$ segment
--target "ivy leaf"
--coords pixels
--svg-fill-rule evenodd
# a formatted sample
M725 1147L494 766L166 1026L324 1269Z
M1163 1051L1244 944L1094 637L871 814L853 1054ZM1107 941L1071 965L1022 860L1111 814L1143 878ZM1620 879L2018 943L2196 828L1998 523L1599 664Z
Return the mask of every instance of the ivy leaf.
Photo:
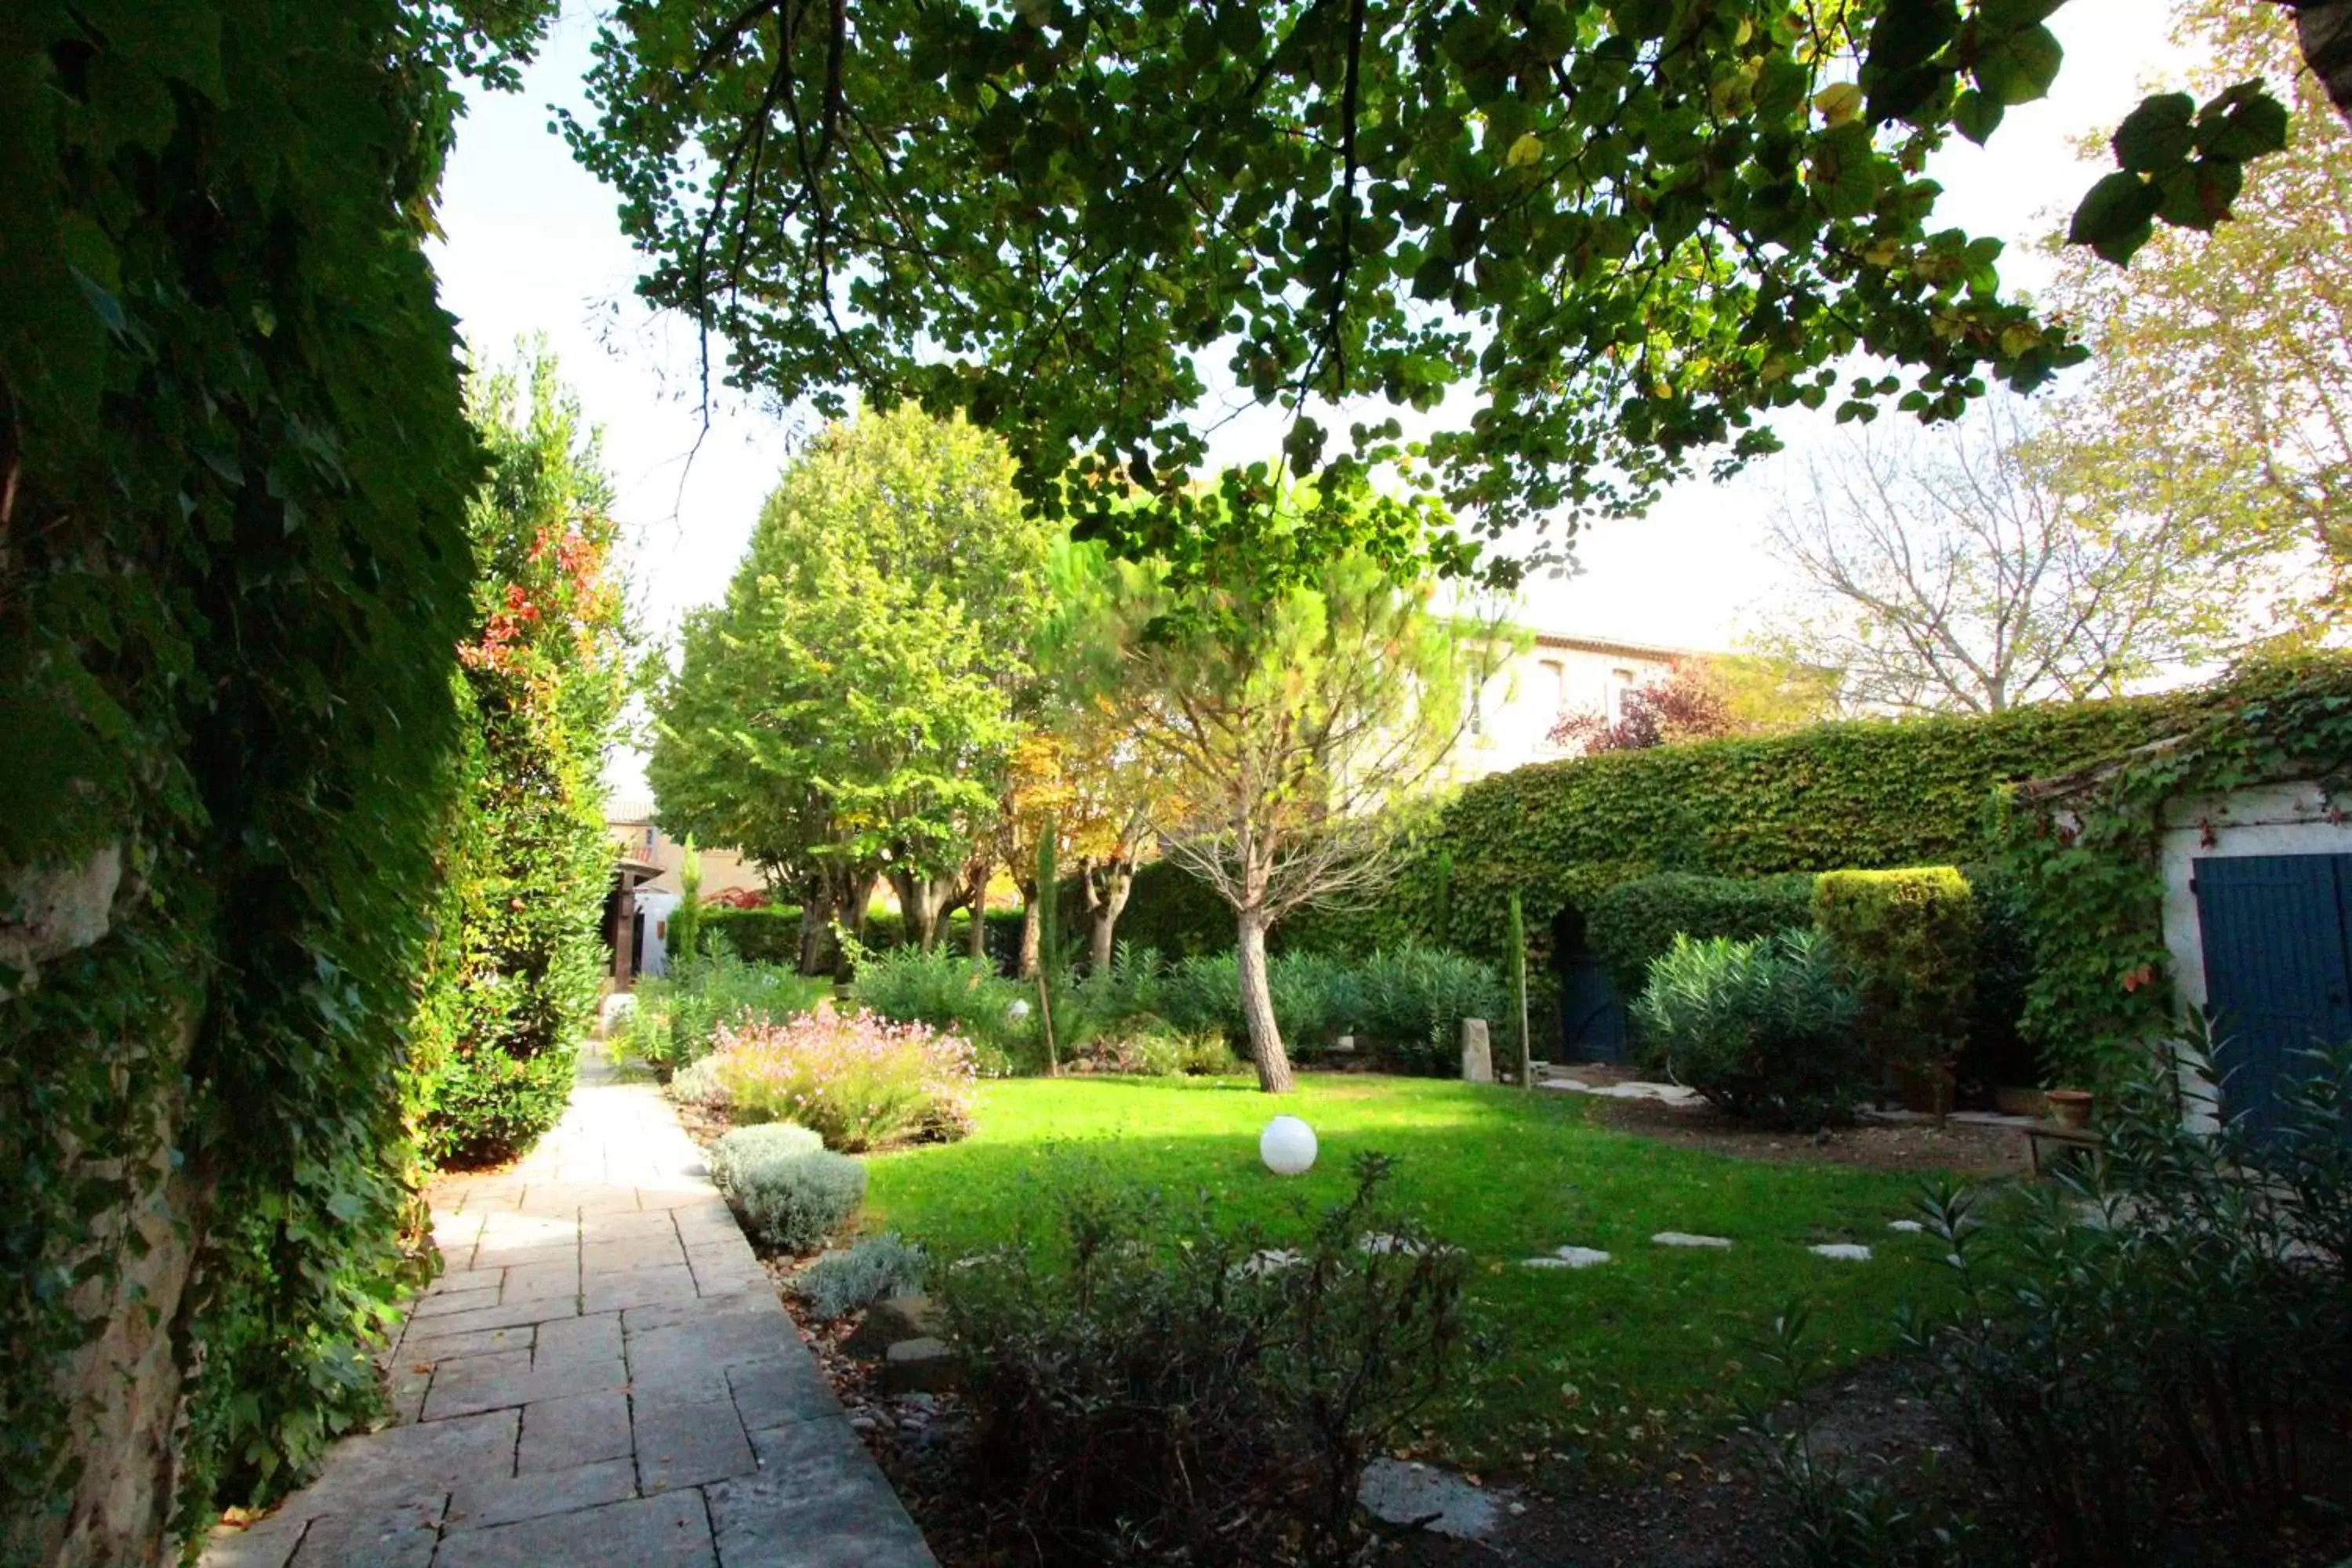
M2087 245L2107 260L2122 265L2149 237L2161 197L2157 188L2129 171L2108 174L2095 184L2074 213L2068 233L2068 243Z
M1857 84L1842 82L1833 84L1815 94L1812 102L1832 127L1841 126L1856 119L1864 107L1864 93Z

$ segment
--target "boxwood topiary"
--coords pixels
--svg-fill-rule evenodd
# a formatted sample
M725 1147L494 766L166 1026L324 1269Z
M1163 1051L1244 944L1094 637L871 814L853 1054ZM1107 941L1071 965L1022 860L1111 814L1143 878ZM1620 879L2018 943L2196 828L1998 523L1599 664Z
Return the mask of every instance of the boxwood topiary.
M1937 1111L1948 1109L1952 1071L1966 1048L1974 1009L1979 934L1977 913L1969 882L1951 866L1892 870L1829 872L1817 879L1813 900L1813 921L1855 986L1863 1006L1861 1031L1879 1066L1930 1096Z

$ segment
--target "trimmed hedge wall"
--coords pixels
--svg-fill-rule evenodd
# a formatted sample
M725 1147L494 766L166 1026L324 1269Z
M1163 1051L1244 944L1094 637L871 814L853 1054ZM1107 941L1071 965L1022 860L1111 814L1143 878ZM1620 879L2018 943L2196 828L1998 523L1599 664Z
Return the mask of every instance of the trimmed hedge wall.
M1507 893L1519 889L1535 929L1563 906L1584 906L1614 883L1666 869L1730 877L1955 863L1978 858L1987 841L1992 791L2004 783L2051 776L2181 731L2213 696L2199 690L2159 697L2022 708L1993 715L1831 722L1783 736L1670 746L1532 765L1473 784L1444 811L1433 847L1452 855L1450 944L1484 955L1499 952L1507 927Z
M1642 992L1651 963L1669 951L1676 936L1750 940L1812 924L1815 894L1813 876L1802 872L1747 879L1665 872L1619 883L1594 898L1586 912L1588 944L1607 962L1613 985L1629 1004Z

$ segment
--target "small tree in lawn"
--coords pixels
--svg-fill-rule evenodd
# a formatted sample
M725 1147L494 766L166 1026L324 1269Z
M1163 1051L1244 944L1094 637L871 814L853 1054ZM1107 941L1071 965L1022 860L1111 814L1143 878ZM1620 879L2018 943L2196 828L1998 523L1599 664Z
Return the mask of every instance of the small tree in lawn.
M1203 546L1206 567L1177 588L1165 561L1129 563L1076 550L1063 585L1063 645L1097 649L1097 692L1116 710L1181 803L1154 820L1165 854L1208 882L1234 910L1242 1007L1262 1089L1277 1093L1294 1086L1267 982L1267 933L1300 907L1352 905L1376 892L1394 868L1381 810L1426 780L1461 733L1470 688L1492 668L1501 646L1494 631L1433 614L1429 584L1400 588L1391 571L1358 551L1341 554L1294 586L1273 586L1247 566L1258 541L1281 532L1285 509L1278 496L1228 477L1224 510Z

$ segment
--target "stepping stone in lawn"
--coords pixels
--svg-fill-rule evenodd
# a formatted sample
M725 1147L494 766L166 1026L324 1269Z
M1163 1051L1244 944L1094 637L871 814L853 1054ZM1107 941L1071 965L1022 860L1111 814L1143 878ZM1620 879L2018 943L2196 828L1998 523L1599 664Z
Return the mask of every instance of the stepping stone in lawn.
M1874 1256L1869 1246L1849 1243L1813 1244L1807 1250L1824 1258L1850 1261L1870 1261Z
M1727 1249L1733 1246L1732 1241L1728 1238L1669 1230L1656 1233L1650 1238L1654 1245L1675 1247Z
M1476 1487L1449 1472L1424 1465L1383 1457L1370 1461L1362 1470L1358 1501L1375 1517L1394 1526L1416 1527L1450 1538L1475 1540L1491 1531L1500 1516L1496 1494Z
M1228 1269L1231 1276L1256 1278L1280 1272L1298 1265L1305 1260L1303 1254L1292 1249L1261 1249Z
M1367 1254L1382 1255L1400 1253L1411 1256L1419 1256L1424 1249L1422 1244L1394 1235L1384 1233L1366 1233L1359 1237L1359 1250Z
M1893 1231L1906 1234L1922 1234L1926 1228L1921 1221L1909 1219L1899 1219L1889 1222L1888 1228Z
M1596 1266L1610 1261L1611 1254L1604 1250L1574 1246L1559 1247L1552 1257L1526 1259L1526 1266L1533 1268L1579 1269Z

